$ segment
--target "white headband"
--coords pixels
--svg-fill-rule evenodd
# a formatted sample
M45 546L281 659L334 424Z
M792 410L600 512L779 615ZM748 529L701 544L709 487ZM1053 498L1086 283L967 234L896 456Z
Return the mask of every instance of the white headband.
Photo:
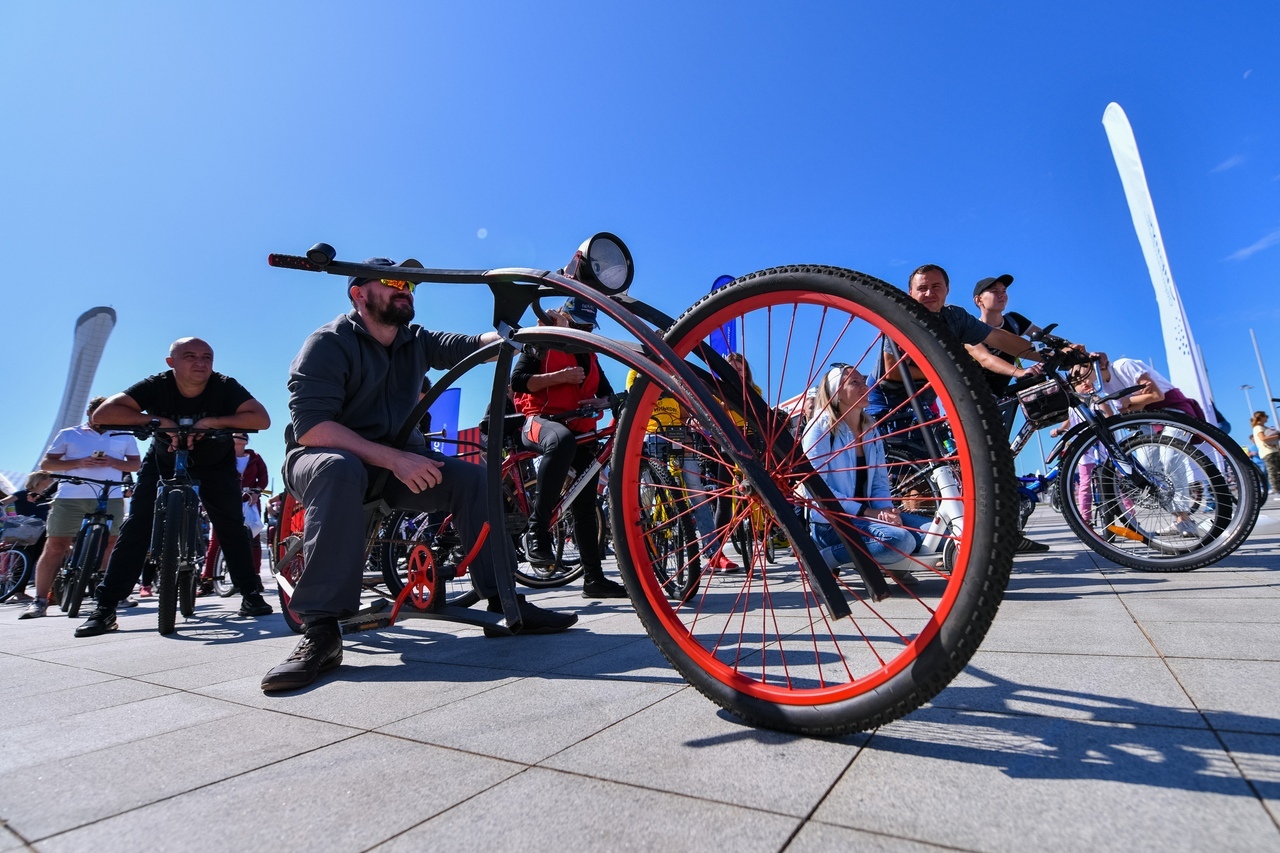
M829 398L834 398L839 387L839 383L843 373L844 367L831 367L826 375L824 382L824 386Z

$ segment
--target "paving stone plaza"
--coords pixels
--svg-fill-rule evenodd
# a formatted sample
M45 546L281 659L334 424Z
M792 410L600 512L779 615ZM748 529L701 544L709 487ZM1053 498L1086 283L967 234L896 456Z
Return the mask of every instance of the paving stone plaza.
M66 616L19 622L17 604L0 605L0 698L10 723L0 759L0 850L78 851L651 850L815 851L826 850L1280 850L1280 501L1272 495L1252 538L1226 562L1186 574L1144 574L1107 564L1077 542L1057 514L1041 508L1027 531L1054 550L1020 559L995 624L969 668L927 707L876 731L834 740L806 739L745 727L700 696L668 667L625 602L584 602L576 587L532 594L539 605L578 610L582 620L569 634L486 640L478 629L422 621L348 639L344 666L304 692L266 697L258 682L297 642L280 617L237 619L235 599L205 598L173 637L156 634L154 598L121 613L118 632L78 641Z

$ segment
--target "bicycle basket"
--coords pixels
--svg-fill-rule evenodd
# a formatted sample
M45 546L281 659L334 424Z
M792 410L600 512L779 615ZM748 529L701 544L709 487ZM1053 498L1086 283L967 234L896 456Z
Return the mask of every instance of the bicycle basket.
M690 441L690 432L688 428L683 426L664 427L660 432L667 439L668 445L667 452L669 456L682 457Z
M45 530L45 522L39 518L23 516L18 516L5 519L3 523L3 532L0 536L0 542L21 546L29 546L34 544L38 541Z
M1028 422L1038 429L1061 423L1065 419L1070 408L1070 397L1055 381L1049 380L1016 391L1020 406Z

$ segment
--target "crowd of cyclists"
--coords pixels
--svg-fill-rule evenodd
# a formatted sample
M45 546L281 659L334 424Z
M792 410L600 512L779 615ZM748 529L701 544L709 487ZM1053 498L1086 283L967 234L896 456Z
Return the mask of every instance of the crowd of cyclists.
M377 479L390 506L426 513L449 513L465 542L476 541L486 516L486 481L479 466L430 450L419 431L400 447L394 438L423 392L427 370L444 369L498 341L497 332L474 336L428 331L414 320L414 282L351 276L345 290L352 309L310 335L290 368L284 483L307 510L303 552L307 567L292 596L291 609L303 622L303 638L292 654L263 678L263 691L291 690L308 685L343 660L339 621L360 607L365 492ZM43 520L46 534L26 548L35 565L34 578L15 597L27 601L22 620L47 615L52 581L94 499L92 487L66 478L56 487L44 472L91 481L109 477L121 483L110 493L111 532L92 614L74 631L77 637L97 636L117 628L116 610L152 593L148 559L157 482L173 473L175 442L157 438L143 455L128 429L148 424L226 431L232 441L197 440L188 447L210 531L201 591L209 593L215 563L222 559L241 597L238 616L258 619L274 612L262 597L260 534L267 523L260 498L268 480L265 462L249 448L249 433L271 425L266 409L235 379L213 371L213 348L198 338L175 340L166 359L169 369L89 404L86 423L60 432L23 488L3 500L19 515ZM889 578L906 588L921 581L899 563L919 550L930 519L902 507L891 492L884 437L907 409L910 381L924 375L888 345L866 374L852 365L833 364L808 391L796 428L800 444ZM549 516L568 471L597 449L575 438L595 428L598 418L556 419L593 403L601 411L619 400L595 354L526 346L511 373L515 408L523 417L522 444L542 456L524 558L537 567L554 562ZM928 263L910 273L906 292L964 345L999 400L1006 436L1013 426L1018 401L1008 390L1038 379L1041 356L1028 338L1042 329L1008 307L1012 275L983 278L973 288L974 313L947 302L951 283L945 268ZM1081 387L1100 385L1106 394L1137 387L1107 404L1116 412L1170 410L1205 419L1197 404L1145 362L1097 353L1096 367L1076 367L1070 381ZM583 565L583 597L598 599L626 598L624 585L604 575L594 482L572 504L575 537ZM740 568L725 550L733 496L724 494L690 507L699 547L709 568L730 574ZM516 556L506 536L487 538L469 574L480 598L493 613L503 611L495 578L514 569ZM852 559L829 517L815 511L807 519L830 567L837 572ZM520 596L521 633L553 633L574 625L577 615L540 609ZM669 399L657 407L650 431L653 451L689 425L678 404ZM589 332L597 328L596 307L573 297L544 321ZM677 465L691 495L730 476L687 455ZM1275 487L1280 468L1277 434L1259 411L1251 426ZM746 357L730 352L726 359L747 387L755 387ZM1020 553L1048 552L1049 546L1022 537ZM376 257L365 264L394 267L391 260ZM133 489L128 513L125 508L125 488Z

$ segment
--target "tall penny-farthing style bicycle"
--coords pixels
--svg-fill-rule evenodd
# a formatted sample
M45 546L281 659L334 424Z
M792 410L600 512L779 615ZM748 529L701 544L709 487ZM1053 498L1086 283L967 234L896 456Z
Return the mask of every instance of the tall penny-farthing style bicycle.
M494 296L494 326L504 338L468 357L435 383L408 420L414 424L440 393L486 361L494 360L489 428L490 444L501 442L503 409L514 353L529 344L598 353L640 373L618 421L609 481L609 509L618 565L637 614L655 643L686 680L710 699L752 724L805 734L834 735L897 720L934 696L967 664L991 623L1007 584L1016 537L1017 503L1012 465L994 403L971 358L923 309L890 285L851 270L799 265L753 273L719 289L674 319L627 294L633 275L632 255L618 238L604 232L588 239L561 272L531 269L453 270L371 266L336 260L332 247L319 243L303 256L271 255L273 267L425 283L484 284ZM870 557L864 539L804 453L785 404L816 384L834 362L870 371L886 338L919 366L925 378L916 391L934 394L952 432L947 464L956 511L945 530L956 554L946 569L932 555L883 565ZM758 553L738 573L720 574L700 547L655 551L655 525L688 525L680 508L731 494L740 513L757 512L767 537L782 534L788 544L770 564ZM732 482L708 481L659 519L652 511L651 486L642 475L646 427L662 391L678 401L700 439L689 444ZM522 325L528 312L546 320L540 300L570 295L589 302L619 327L627 341L554 325ZM455 607L432 576L429 553L410 557L414 608L429 617L481 622L488 615ZM853 557L853 571L833 572L802 519L805 509L822 510ZM707 341L733 327L739 351L751 362L758 394ZM499 453L487 460L491 528L502 531ZM518 610L509 577L500 584L507 630L519 632ZM344 631L390 624L380 613L367 612L348 620ZM297 547L286 551L285 583L306 570ZM915 586L898 585L894 574L908 568L922 578ZM664 588L687 576L701 579L676 596ZM686 560L687 572L669 562Z

